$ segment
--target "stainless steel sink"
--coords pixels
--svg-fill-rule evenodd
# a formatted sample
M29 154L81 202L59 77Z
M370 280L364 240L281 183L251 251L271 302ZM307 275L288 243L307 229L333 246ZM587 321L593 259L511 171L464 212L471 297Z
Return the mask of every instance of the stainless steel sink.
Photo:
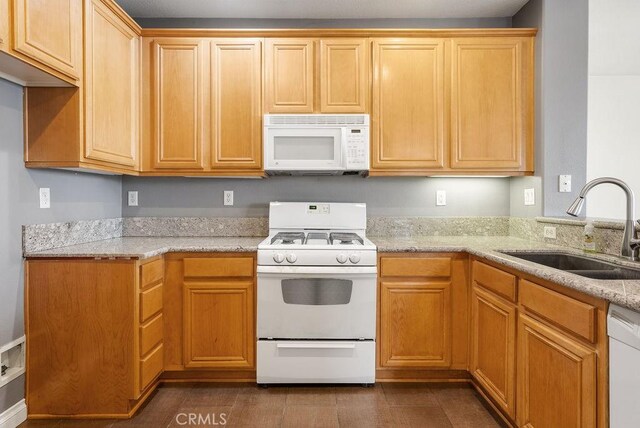
M561 253L550 253L546 252L542 253L522 252L501 252L504 254L553 268L590 278L606 280L617 280L624 279L631 280L636 279L640 280L640 268L633 268L612 263L583 256Z

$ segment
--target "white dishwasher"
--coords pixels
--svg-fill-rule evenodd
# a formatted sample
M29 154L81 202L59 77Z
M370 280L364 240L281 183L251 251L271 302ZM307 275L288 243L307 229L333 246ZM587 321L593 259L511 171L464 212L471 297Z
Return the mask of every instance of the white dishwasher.
M611 304L609 310L608 319L610 389L610 428L625 428L638 426L640 419L640 313Z

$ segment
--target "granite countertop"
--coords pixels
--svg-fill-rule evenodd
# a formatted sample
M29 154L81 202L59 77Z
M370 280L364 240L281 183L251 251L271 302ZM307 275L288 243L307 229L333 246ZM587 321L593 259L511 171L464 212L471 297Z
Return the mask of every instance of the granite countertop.
M632 309L640 311L640 280L595 280L544 266L501 253L500 251L520 251L525 252L538 251L559 251L567 253L582 254L580 250L508 236L414 236L410 237L369 237L377 246L379 252L465 252L567 287L589 294ZM28 258L60 257L147 258L170 252L254 252L264 237L168 237L164 238L152 237L125 237L104 240L35 252L27 252L23 255ZM634 267L640 267L640 263L627 261L623 259L611 256L598 254L589 256L600 259Z
M116 258L137 258L144 259L171 252L256 252L259 243L266 237L122 237L91 242L87 243L55 248L43 251L33 252L25 252L23 257L30 258L68 258L87 257Z

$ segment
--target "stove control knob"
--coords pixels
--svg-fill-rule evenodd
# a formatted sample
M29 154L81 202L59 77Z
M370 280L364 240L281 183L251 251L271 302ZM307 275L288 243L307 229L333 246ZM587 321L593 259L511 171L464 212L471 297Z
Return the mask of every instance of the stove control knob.
M286 257L287 261L290 263L295 263L297 260L297 256L294 254L288 254Z
M348 259L346 255L344 254L338 254L336 258L336 260L341 264L345 264Z
M279 253L277 253L273 255L273 260L277 263L281 263L283 262L285 258L283 254Z
M350 254L349 260L352 262L350 263L357 264L361 259L361 258L359 254L353 254L351 256Z

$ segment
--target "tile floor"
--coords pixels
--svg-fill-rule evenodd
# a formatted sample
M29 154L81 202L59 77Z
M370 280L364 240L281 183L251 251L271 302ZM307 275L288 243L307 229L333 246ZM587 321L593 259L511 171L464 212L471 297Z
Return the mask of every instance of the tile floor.
M393 427L467 427L480 428L501 426L485 407L476 392L470 386L403 383L383 383L370 388L346 386L294 387L271 387L264 389L248 384L196 384L176 386L164 386L158 389L142 409L132 419L123 421L103 420L27 421L19 427L81 428L168 427L219 427L225 425L231 427ZM190 413L205 419L189 423Z

